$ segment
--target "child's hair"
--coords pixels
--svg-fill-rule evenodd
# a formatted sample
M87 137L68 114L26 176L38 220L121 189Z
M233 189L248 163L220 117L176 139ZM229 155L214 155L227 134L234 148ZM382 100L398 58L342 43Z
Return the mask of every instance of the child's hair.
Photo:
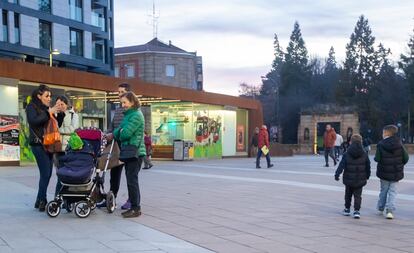
M125 97L129 102L133 103L133 108L138 109L140 106L140 102L134 93L129 91L130 92L127 92L121 95L120 98L124 98Z
M56 102L59 100L63 102L65 104L70 107L71 105L68 97L64 95L61 95L56 98Z
M351 142L354 143L359 142L357 143L362 143L362 136L358 134L353 134L351 137Z
M384 127L383 130L383 131L387 133L391 136L393 136L397 134L398 132L398 127L394 125L388 125Z

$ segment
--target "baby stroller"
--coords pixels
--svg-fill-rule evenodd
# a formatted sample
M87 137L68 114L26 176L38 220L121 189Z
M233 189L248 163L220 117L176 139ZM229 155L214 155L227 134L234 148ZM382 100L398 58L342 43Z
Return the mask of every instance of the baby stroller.
M90 150L93 160L89 169L83 171L81 179L75 172L71 178L70 173L57 172L58 177L61 182L62 186L55 198L46 205L47 214L51 217L57 217L60 213L61 209L65 208L68 213L74 211L79 218L85 218L89 216L92 210L96 209L96 204L106 199L107 205L107 211L110 213L114 212L115 208L115 199L114 194L110 191L105 194L104 187L104 182L105 174L108 168L115 141L112 141L108 153L102 153L107 143L107 142L102 131L96 128L82 128L75 131L83 141L85 150ZM105 156L105 165L103 169L97 168L98 158Z

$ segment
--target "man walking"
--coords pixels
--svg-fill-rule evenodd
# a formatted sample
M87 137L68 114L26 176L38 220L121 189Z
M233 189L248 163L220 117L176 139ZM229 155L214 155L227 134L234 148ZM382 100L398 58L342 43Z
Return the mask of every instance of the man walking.
M267 167L270 168L274 166L275 165L271 164L270 158L269 147L270 147L269 142L269 136L266 125L262 125L262 126L259 133L258 144L258 151L256 161L256 167L257 169L261 168L260 165L260 159L263 153L264 152L262 151L267 149L267 153L265 154L267 162Z
M325 163L325 167L329 167L328 155L329 156L330 156L334 162L334 166L336 166L337 162L334 155L334 149L336 138L336 133L335 131L330 124L327 124L326 126L326 130L324 134L324 149Z
M343 139L342 135L341 135L337 133L336 135L335 146L335 158L338 162L339 161L339 157L341 152L340 151L341 147L343 143Z

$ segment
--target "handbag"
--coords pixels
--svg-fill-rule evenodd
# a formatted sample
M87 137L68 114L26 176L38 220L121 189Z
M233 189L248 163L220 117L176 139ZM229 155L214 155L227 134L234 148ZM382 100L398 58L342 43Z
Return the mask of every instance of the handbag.
M52 153L59 152L63 151L62 150L62 145L61 136L59 132L58 123L52 113L50 113L50 118L44 130L43 141L43 146L44 144L46 150Z
M138 148L134 145L129 145L131 144L123 146L122 145L119 156L119 160L123 162L126 162L138 159Z

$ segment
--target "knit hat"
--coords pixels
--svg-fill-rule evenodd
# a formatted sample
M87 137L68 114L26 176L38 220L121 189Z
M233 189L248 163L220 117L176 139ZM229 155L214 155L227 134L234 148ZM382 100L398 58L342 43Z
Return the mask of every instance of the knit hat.
M72 133L68 142L69 145L72 150L78 150L82 149L84 144L83 143L82 139L75 133Z

